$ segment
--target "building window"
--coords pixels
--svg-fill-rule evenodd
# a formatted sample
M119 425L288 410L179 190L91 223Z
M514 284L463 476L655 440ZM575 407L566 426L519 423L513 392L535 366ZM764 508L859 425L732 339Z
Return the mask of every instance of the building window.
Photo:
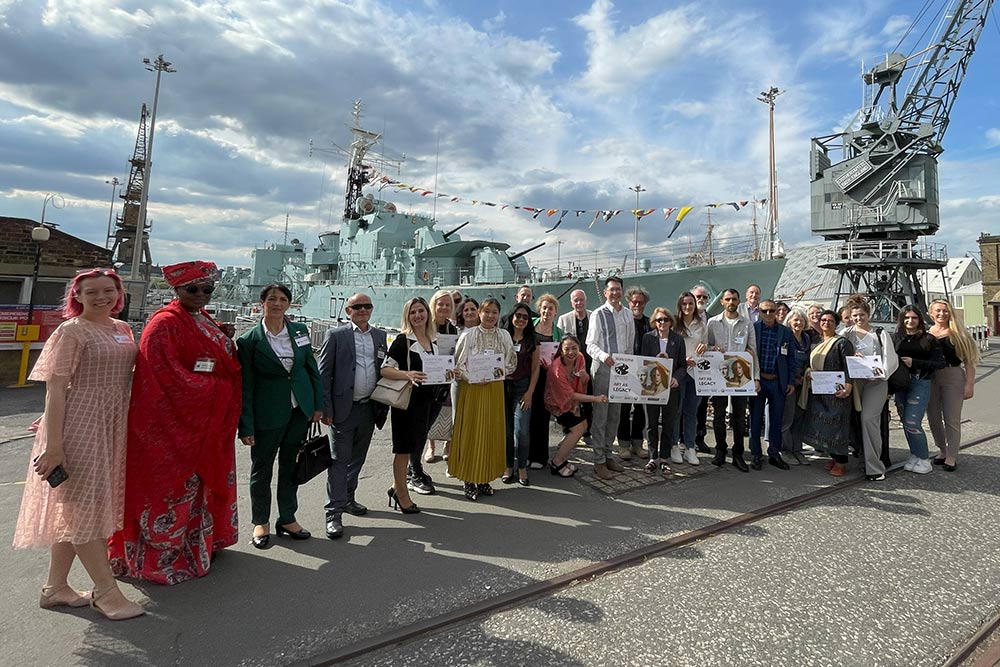
M21 278L0 278L0 304L4 304L11 305L20 303L23 286L25 281Z
M39 280L35 290L35 297L34 301L36 305L58 305L62 303L67 285L67 281L55 281Z

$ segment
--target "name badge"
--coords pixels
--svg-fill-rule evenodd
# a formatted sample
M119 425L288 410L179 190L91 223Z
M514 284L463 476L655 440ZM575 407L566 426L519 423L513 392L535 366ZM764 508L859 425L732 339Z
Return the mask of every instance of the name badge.
M482 352L483 355L490 355L494 354L494 351L491 349L484 349Z
M788 343L781 345L780 350L780 354L784 356L788 355Z
M381 361L385 359L386 354L385 350L379 349L376 355L377 359Z
M133 342L132 336L125 334L114 334L115 341L121 344L126 344Z
M745 336L737 336L739 337L735 337L734 341L736 345L745 345L746 341L746 340Z
M194 372L210 373L214 371L216 360L211 358L201 358L195 361L194 368L193 367Z
M300 335L295 338L295 342L297 346L302 347L307 346L311 344L309 337L304 335Z
M521 343L516 343L514 346L514 351L519 353L521 350Z

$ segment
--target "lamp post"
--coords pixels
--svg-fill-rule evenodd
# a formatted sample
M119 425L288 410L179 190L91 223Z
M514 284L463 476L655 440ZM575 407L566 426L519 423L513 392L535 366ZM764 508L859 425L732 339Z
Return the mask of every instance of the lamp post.
M152 110L150 120L149 134L146 149L144 178L143 179L133 252L130 277L131 282L142 280L140 271L143 242L146 226L147 205L152 164L153 144L161 74L165 72L171 73L177 71L171 67L172 63L165 60L161 53L154 62L144 57L143 61L147 70L156 72L156 77Z
M639 219L640 219L638 211L639 207L639 194L647 190L637 183L634 187L629 187L630 190L636 193L636 203L634 213L635 219L634 242L634 272L638 274L638 233Z
M22 348L17 383L8 387L13 388L20 388L31 386L26 380L31 348L31 344L39 339L39 327L33 324L33 318L36 290L40 266L41 246L50 239L50 230L44 223L46 208L50 200L56 208L62 208L63 200L59 194L48 193L43 202L41 217L39 224L31 230L31 238L35 245L35 254L34 258L27 316L27 322L25 326L18 325L15 334L15 341L22 343Z
M767 104L769 108L769 192L768 247L766 253L767 260L773 258L775 241L778 233L778 217L776 171L774 133L774 115L775 99L784 92L773 86L766 91L762 91L757 99L761 102Z
M104 182L112 185L112 193L110 203L109 214L105 247L108 248L111 235L111 230L113 217L115 196L117 192L117 188L120 183L116 176L111 179Z

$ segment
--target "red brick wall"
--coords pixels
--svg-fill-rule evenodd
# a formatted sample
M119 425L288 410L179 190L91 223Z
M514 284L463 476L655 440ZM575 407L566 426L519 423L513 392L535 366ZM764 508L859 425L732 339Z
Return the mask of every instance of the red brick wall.
M112 262L112 251L52 228L50 240L42 245L41 261L39 275L43 277L72 277L78 270L97 267L110 267ZM35 253L35 243L31 238L31 231L38 223L28 219L4 217L0 216L0 273L10 275L31 275Z

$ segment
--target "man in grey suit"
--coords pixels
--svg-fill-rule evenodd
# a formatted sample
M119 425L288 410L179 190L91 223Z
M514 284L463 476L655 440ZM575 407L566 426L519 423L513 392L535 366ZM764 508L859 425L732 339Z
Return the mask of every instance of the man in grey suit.
M360 473L366 459L375 425L375 404L369 400L379 377L379 371L386 354L386 334L383 330L369 326L373 305L369 295L356 293L347 300L345 308L351 323L327 332L319 357L319 366L324 392L323 423L331 427L332 466L328 469L326 516L326 534L331 540L343 536L342 513L346 512L358 516L366 514L367 508L354 500Z

